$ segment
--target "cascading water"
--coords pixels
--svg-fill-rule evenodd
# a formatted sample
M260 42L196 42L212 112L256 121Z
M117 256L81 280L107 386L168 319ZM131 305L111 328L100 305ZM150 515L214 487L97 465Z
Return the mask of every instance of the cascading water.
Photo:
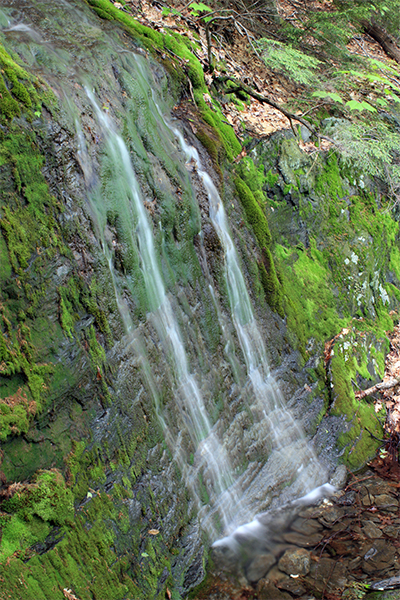
M234 521L229 524L231 532L248 517L253 500L254 490L263 485L262 480L269 481L265 471L272 469L276 470L284 466L286 479L294 484L295 495L302 496L326 480L326 474L306 440L301 428L285 405L278 384L270 372L264 343L252 309L251 303L228 224L222 201L209 174L203 170L197 150L186 142L180 130L164 118L165 124L176 136L188 162L196 165L198 174L206 190L209 201L209 214L224 250L225 264L225 274L229 295L232 317L247 367L247 371L253 390L252 400L250 407L255 422L261 424L261 434L272 439L272 452L265 466L253 471L251 488L247 477L246 486L241 486L245 492L242 498ZM156 109L161 113L159 106L155 100ZM331 490L326 488L327 494Z
M186 142L181 132L151 106L158 126L165 134L166 152L176 148L176 137L184 155L176 158L184 165L185 161L194 162L209 200L209 214L222 246L225 264L224 270L233 328L244 357L248 379L244 386L252 389L246 409L251 416L249 435L260 440L269 456L267 461L255 460L240 469L228 454L225 435L229 425L220 426L218 418L211 418L207 408L211 403L198 384L199 376L189 361L182 332L167 289L165 270L161 266L161 251L156 242L158 231L153 229L144 204L145 193L140 189L130 153L124 140L107 113L108 106L101 110L92 92L88 92L97 122L106 140L111 167L106 175L116 182L117 200L108 198L107 191L96 189L92 181L88 195L95 218L101 249L111 277L118 309L125 326L125 345L141 357L143 369L168 446L181 471L186 485L192 491L202 525L213 541L222 533L231 533L269 505L272 487L291 483L291 498L303 495L325 479L324 473L306 442L300 428L285 405L277 384L270 372L264 342L256 321L223 205L211 178L202 167L197 150ZM131 313L131 305L125 298L140 293L137 281L141 278L146 297L147 323L154 327L172 373L174 404L178 409L181 431L177 433L173 413L163 406L160 391L152 380L150 360L139 338L137 322ZM135 283L130 282L128 273L124 283L114 267L115 252L106 235L108 212L118 212L128 236L127 244L137 249L138 260ZM38 62L34 65L41 74L49 69L56 80L68 79L73 68L64 63L59 67L60 52L54 59L52 46L40 37L35 40ZM124 70L131 71L131 78L141 80L150 103L154 83L145 70L143 58L123 48L126 63L119 57ZM81 148L81 166L88 180L92 180L97 167L85 153L84 137L78 124L78 155ZM147 153L132 124L138 117L126 110L124 137L138 142L138 153ZM207 500L200 500L199 478L207 491ZM75 74L74 85L79 89L82 77ZM217 301L209 278L208 283L213 301ZM190 449L184 446L183 435L189 439ZM220 516L221 528L216 527L216 515ZM106 70L113 85L117 79ZM242 433L239 418L234 425ZM90 33L90 24L85 22L86 34ZM140 314L141 324L146 320L146 315ZM93 37L100 35L94 30ZM25 54L30 56L30 47Z
M129 207L127 212L131 212L132 234L137 240L150 311L148 318L153 322L167 354L171 358L173 371L175 376L175 396L183 421L187 423L187 429L196 453L195 460L196 469L189 468L180 452L178 440L172 440L168 431L164 433L170 438L170 446L175 449L175 455L180 467L184 472L187 485L198 499L196 488L196 480L201 472L203 478L211 481L209 488L211 494L209 506L201 508L201 504L198 500L198 507L204 528L212 535L216 535L211 519L207 515L217 503L220 517L225 528L231 522L239 500L234 489L230 489L234 481L229 459L224 448L219 441L213 429L205 407L203 399L195 378L189 371L188 361L177 323L163 283L154 244L152 228L146 212L127 148L122 138L115 130L109 117L99 107L91 91L87 89L87 94L95 110L97 118L106 137L115 168L122 182L123 195L119 199L120 204L128 203ZM124 307L117 294L117 302L122 314ZM112 262L109 258L109 265L112 273ZM132 326L129 318L128 333ZM166 426L163 418L163 427L165 431Z

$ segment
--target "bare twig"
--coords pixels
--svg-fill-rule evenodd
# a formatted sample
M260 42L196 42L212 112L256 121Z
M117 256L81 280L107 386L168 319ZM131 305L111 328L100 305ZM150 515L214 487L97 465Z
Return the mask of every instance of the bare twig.
M365 396L369 396L378 391L386 390L390 389L394 387L400 383L400 378L393 378L386 381L381 382L365 390L361 390L355 393L355 398L364 398Z

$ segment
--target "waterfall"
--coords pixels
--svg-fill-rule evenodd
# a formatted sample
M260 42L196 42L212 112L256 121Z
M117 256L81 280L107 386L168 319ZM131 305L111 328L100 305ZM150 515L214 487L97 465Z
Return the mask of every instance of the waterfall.
M180 130L163 117L153 90L151 95L162 126L166 126L177 140L187 163L194 164L209 200L209 215L224 250L224 270L233 323L245 361L252 392L248 406L256 434L266 439L269 455L265 464L254 463L241 474L235 474L223 443L217 436L216 427L212 427L201 392L194 376L190 371L184 346L176 319L163 282L155 248L152 229L125 142L115 130L108 115L100 109L92 93L87 91L108 143L115 165L125 182L125 192L134 213L135 235L138 241L141 264L150 310L148 318L154 325L167 354L171 359L175 380L175 400L196 453L197 468L192 469L180 448L178 439L174 438L158 405L157 411L162 422L165 436L184 475L186 484L194 496L203 528L215 539L218 535L214 525L214 512L218 511L225 533L231 534L255 515L266 509L270 501L268 493L271 487L271 474L280 476L280 482L290 486L292 498L304 496L326 480L326 474L306 440L301 428L285 404L279 386L270 371L264 342L253 311L239 259L228 224L223 203L210 176L203 168L197 150L186 142ZM207 508L202 505L196 483L200 472L208 483L209 499ZM151 89L141 57L134 57L142 81Z
M163 282L154 243L152 226L148 218L126 144L116 131L109 116L100 108L92 92L87 89L87 94L95 110L98 121L104 134L116 169L122 182L123 195L119 199L120 204L128 203L135 229L130 232L137 239L146 292L150 311L147 317L154 325L167 354L171 359L173 372L175 376L175 399L195 451L195 469L190 468L184 456L179 450L179 440L173 439L162 416L162 424L166 437L178 463L185 476L186 484L195 495L203 526L213 537L217 534L210 516L216 505L223 526L227 527L232 520L236 507L240 500L233 485L234 478L229 459L223 446L219 441L208 417L203 398L195 377L190 371L188 361L177 322ZM207 491L211 494L209 506L202 507L196 486L199 473L202 473L203 480L212 481ZM132 320L126 314L125 305L120 299L115 282L111 257L107 258L113 280L119 309L123 317L128 335L132 328Z
M249 480L240 482L244 493L234 521L229 524L228 532L232 533L238 525L242 525L248 517L253 495L260 489L267 488L263 481L268 482L268 470L276 471L284 467L287 481L293 484L295 496L303 496L326 480L326 473L306 439L302 430L285 404L279 386L270 371L264 342L252 309L251 302L227 220L225 210L217 189L208 173L203 169L197 149L186 142L180 130L164 117L164 122L176 137L188 163L195 164L198 175L203 184L209 200L209 215L224 250L225 266L225 278L228 289L232 318L246 363L248 376L253 390L252 400L249 407L253 416L254 422L261 425L259 433L272 441L272 452L265 466L252 474L251 487ZM162 117L159 106L155 99L155 106ZM262 507L262 501L258 508Z
M99 40L95 51L101 58L101 44L110 44L123 69L132 69L132 79L140 79L143 84L160 131L164 132L168 149L176 150L178 141L181 166L188 162L195 163L197 174L208 197L210 218L223 250L225 279L229 297L230 315L223 318L231 321L245 361L247 377L244 387L250 391L246 415L250 415L249 435L264 444L267 460L250 460L246 469L239 469L227 452L227 434L217 420L214 424L207 409L207 398L202 391L198 375L190 361L173 303L168 293L153 225L147 214L145 191L140 188L130 152L125 141L130 136L141 143L139 134L132 133L134 116L125 114L127 123L123 138L117 126L90 89L86 91L103 136L112 167L110 176L118 182L118 198L112 200L93 184L97 167L86 151L85 139L78 119L76 126L78 157L83 172L92 189L87 191L103 256L111 277L116 303L124 325L126 347L140 357L144 377L147 382L167 445L194 500L202 527L213 541L222 533L231 534L271 504L271 490L290 484L290 498L302 496L325 480L325 474L305 439L301 429L286 406L278 385L270 370L264 341L256 319L222 201L210 176L203 168L197 150L188 144L179 129L163 116L154 92L154 82L146 72L144 59L125 48L120 49L120 41L108 36L105 42L100 37L99 30L82 19L82 13L72 6L76 13L82 38L89 35L91 53L93 40ZM107 210L117 208L129 237L129 244L138 251L137 289L127 283L130 293L139 295L143 284L147 314L140 317L154 328L172 375L174 403L180 420L177 424L163 403L156 385L152 379L151 365L127 301L120 287L122 278L115 270L113 241L106 238ZM26 55L38 72L49 76L55 89L60 90L64 85L80 87L84 78L81 72L77 76L74 59L87 74L99 64L92 56L85 64L80 49L70 56L64 48L54 50L57 35L48 42L32 29L22 24L9 29L9 33L27 31L41 50L36 53L27 46ZM107 63L103 71L109 79L103 86L112 88L118 79ZM209 291L214 303L218 304L212 281L208 278ZM207 503L201 497L200 486L206 486ZM242 434L239 418L234 425ZM217 313L222 321L223 311L217 306ZM190 442L190 449L185 446L184 435ZM143 143L138 152L147 152ZM193 451L193 460L189 460L189 450ZM221 528L216 525L219 517Z

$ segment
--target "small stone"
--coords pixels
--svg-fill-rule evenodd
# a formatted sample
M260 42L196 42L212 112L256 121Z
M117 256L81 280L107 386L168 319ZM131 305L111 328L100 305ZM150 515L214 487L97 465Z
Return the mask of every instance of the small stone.
M345 588L347 582L346 569L344 564L332 559L326 558L322 558L316 563L312 563L310 575L306 578L313 590L318 590L319 592L326 591L331 591Z
M400 577L396 576L398 577L391 577L391 578L372 583L371 588L373 590L382 590L391 589L393 588L400 587Z
M380 494L375 497L375 502L376 506L389 511L396 510L398 509L399 503L393 496L386 494Z
M321 529L322 529L322 525L315 519L309 519L297 518L291 525L291 530L292 530L303 535L312 535Z
M323 536L322 532L320 533L315 533L311 535L303 535L294 531L283 534L283 538L287 543L297 545L295 546L300 546L304 548L313 547L317 545L321 540Z
M348 563L349 572L350 571L354 571L360 564L362 560L362 557L358 556L357 556L352 560Z
M378 539L373 542L373 545L370 544L364 547L362 554L363 558L362 568L365 573L371 574L377 571L391 568L394 563L395 557L395 550L391 544L386 540L382 539Z
M275 563L276 561L275 557L271 554L260 554L251 562L246 571L246 576L249 582L254 583L258 582L259 580L263 578Z
M369 492L375 496L383 494L389 494L394 491L392 486L389 485L389 483L381 479L376 480L372 479L367 485Z
M373 504L374 504L375 499L373 495L371 494L366 493L362 498L361 501L364 507L365 506L370 506Z
M306 593L306 588L302 584L300 580L296 578L286 577L279 582L275 585L280 589L289 592L295 596L300 596Z
M383 533L390 537L395 538L397 538L399 534L399 527L397 526L389 525L383 529Z
M345 506L350 506L354 504L356 500L357 496L355 491L351 490L343 494L337 499L337 503L340 505Z
M364 523L363 521L362 533L367 537L371 539L379 538L383 537L382 531L371 521L365 521Z
M257 596L258 600L292 600L292 596L285 592L280 591L279 589L272 584L267 581L263 586L262 585L258 591Z
M329 483L333 486L338 489L342 489L345 485L347 480L347 468L343 465L339 465L336 469L331 478Z
M294 549L296 550L290 549L286 550L286 551L279 561L278 566L280 570L290 575L307 575L310 571L310 552L302 548Z
M321 513L318 519L320 523L329 528L331 528L335 522L337 522L340 518L344 516L345 513L343 508L337 506L331 505L331 506L327 505L322 507Z

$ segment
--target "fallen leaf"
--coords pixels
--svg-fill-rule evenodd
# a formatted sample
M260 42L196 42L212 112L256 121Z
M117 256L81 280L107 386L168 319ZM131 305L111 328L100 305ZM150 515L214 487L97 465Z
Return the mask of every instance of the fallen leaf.
M151 535L157 535L159 534L159 530L155 529L152 529L147 532Z

